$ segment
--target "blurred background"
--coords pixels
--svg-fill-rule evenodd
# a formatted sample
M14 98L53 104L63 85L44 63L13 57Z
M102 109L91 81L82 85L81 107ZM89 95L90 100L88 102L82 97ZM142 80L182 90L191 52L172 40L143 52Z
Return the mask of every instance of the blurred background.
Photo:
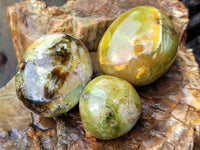
M10 30L8 24L6 10L7 12L7 7L13 5L18 2L22 1L26 1L24 0L1 0L0 3L0 88L4 86L15 74L16 73L17 61L16 57L12 40ZM46 2L47 6L51 6L55 5L60 6L66 2L68 0L42 0Z
M0 3L0 87L4 86L15 74L16 67L17 65L17 61L13 45L11 35L8 24L6 12L8 6L20 1L21 0L1 0Z
M22 1L26 1L24 0L1 0L0 3L0 88L4 86L15 74L16 71L17 61L13 45L9 27L8 24L6 12L8 6L10 6L16 3ZM190 23L189 24L187 32L188 36L187 41L187 45L185 45L189 48L192 48L197 62L200 66L200 0L179 0L182 1L189 10ZM44 0L47 4L47 6L50 6L55 5L59 6L65 3L68 0Z

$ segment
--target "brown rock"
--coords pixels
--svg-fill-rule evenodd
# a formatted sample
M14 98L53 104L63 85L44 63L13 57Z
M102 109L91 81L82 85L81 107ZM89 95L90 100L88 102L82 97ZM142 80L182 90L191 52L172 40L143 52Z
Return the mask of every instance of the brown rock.
M31 113L18 101L15 90L15 78L13 78L4 88L0 89L0 128L7 132L13 129L14 128L19 128L21 129L26 128L31 124L32 120Z
M184 6L177 0L172 1L170 0L133 0L135 1L127 0L69 0L63 5L59 7L54 6L50 7L46 7L46 5L44 2L33 0L35 1L28 1L22 2L13 6L8 7L7 12L9 24L11 32L18 61L26 49L34 40L47 33L60 32L64 32L68 33L77 38L81 39L90 51L96 51L99 42L103 34L107 28L119 15L128 10L134 7L142 5L148 5L156 7L163 11L171 18L177 32L179 36L179 41L184 42L183 37L188 21L188 13Z
M99 75L102 75L103 73L98 64L97 57L97 53L95 52L90 52L91 59L92 61L93 73L93 77L95 77Z
M18 114L18 118L15 118L15 122L22 123L17 125L13 124L11 116L4 116L12 122L7 121L12 129L6 136L5 130L0 130L0 136L4 134L7 138L0 137L0 148L3 144L5 148L14 148L19 149L23 148L30 149L40 148L49 149L118 149L169 149L192 150L199 141L200 113L199 115L200 107L199 109L200 102L198 94L200 93L199 72L193 72L192 76L188 76L192 68L193 70L198 69L198 65L192 59L192 50L180 49L175 62L167 74L164 75L161 79L150 85L138 88L137 89L142 99L143 106L142 115L135 127L127 134L115 140L104 141L94 138L84 127L80 119L78 107L76 107L68 113L54 119L48 118L44 118L33 115L34 122L31 126L27 123L20 119L24 114ZM0 91L7 91L3 93L12 93L14 94L2 96L2 92L1 92L0 97L7 100L7 97L16 101L15 88L8 88L8 86L0 90ZM2 111L2 99L0 101L0 111ZM10 81L9 85L14 85L14 80ZM24 129L15 129L23 126ZM24 107L21 111L26 111ZM16 111L11 108L9 110ZM178 75L182 78L177 78ZM190 62L191 65L186 64Z
M102 18L109 18L109 15L105 17L105 14L112 14L112 11L119 10L118 16L121 12L119 6L120 2L129 3L129 7L140 5L152 5L161 8L171 17L179 36L180 45L176 60L168 72L164 76L154 83L137 89L142 100L142 113L141 117L134 128L130 132L123 136L114 140L105 141L99 140L90 135L83 126L77 106L68 113L53 119L42 118L32 114L34 123L21 129L15 126L8 132L0 129L0 149L90 149L106 149L126 150L130 149L149 150L161 150L165 149L174 150L191 150L197 147L200 137L200 95L200 79L198 66L190 49L186 49L183 45L185 38L184 34L188 22L187 15L187 11L181 3L175 0L155 0L117 1L97 1L87 1L90 5L86 5L85 1L71 1L67 2L64 6L59 8L53 7L46 9L44 3L36 1L36 5L32 5L27 1L13 6L8 9L10 21L14 24L11 29L16 50L19 58L27 46L38 36L44 34L45 26L48 24L48 31L61 31L64 29L85 40L85 44L89 47L86 41L94 41L99 39L94 39L93 34L87 34L98 30L102 31L105 30L105 26L97 28L90 19L92 18L96 21ZM34 18L38 15L39 5L45 8L45 14L41 16L48 18L46 14L53 14L50 19L53 24L45 23L45 18L43 24L36 26L38 18L33 22ZM3 99L7 99L11 93L15 93L15 88L9 88L5 87L1 90L9 95L4 95ZM25 9L28 12L36 10L36 12L28 14L25 19L29 26L24 26L23 18ZM16 94L11 94L10 99L16 99ZM95 53L92 53L93 61L96 63ZM72 26L72 22L76 24L79 23L76 27ZM108 24L108 19L101 24ZM14 85L14 80L11 80L10 85ZM96 73L98 74L100 70L96 67ZM111 6L111 2L114 9L107 9ZM13 16L12 12L16 12L16 16ZM98 11L101 7L102 13ZM0 109L2 101L0 98ZM70 16L73 21L70 23ZM94 42L91 47L95 47ZM0 93L1 98L3 93ZM64 7L68 9L63 10ZM87 21L83 21L85 18ZM11 116L5 116L8 118Z

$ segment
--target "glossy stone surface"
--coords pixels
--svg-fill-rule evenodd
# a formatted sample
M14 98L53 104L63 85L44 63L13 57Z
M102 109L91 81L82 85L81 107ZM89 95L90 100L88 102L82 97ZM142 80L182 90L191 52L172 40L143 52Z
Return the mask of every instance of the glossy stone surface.
M68 111L74 107L79 101L80 95L85 85L90 81L92 74L92 68L91 59L87 49L81 41L74 38L66 34L62 33L55 33L46 35L37 40L27 49L18 65L16 76L16 90L18 98L22 101L24 105L34 112L42 115L47 117L51 117L59 115Z
M112 75L122 78L130 82L135 86L141 86L152 83L165 73L169 68L173 62L177 53L178 41L177 35L173 26L170 20L164 13L157 9L153 7L145 6L141 6L132 9L126 12L117 18L106 31L99 44L98 51L98 58L99 64L102 70L105 74Z
M79 104L79 108L81 119L84 125L89 132L97 138L105 140L112 139L119 137L125 134L130 131L137 121L141 113L141 101L139 96L136 91L131 84L124 80L116 77L106 75L102 75L95 78L85 87L81 96Z

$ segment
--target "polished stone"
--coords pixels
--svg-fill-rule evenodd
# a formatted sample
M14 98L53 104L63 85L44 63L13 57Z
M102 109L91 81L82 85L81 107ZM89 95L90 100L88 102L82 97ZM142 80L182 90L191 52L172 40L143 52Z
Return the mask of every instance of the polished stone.
M105 74L112 75L122 78L130 82L136 86L141 86L152 83L165 73L169 68L173 62L175 58L177 50L178 45L178 41L176 33L174 28L169 18L159 10L153 7L145 6L140 6L132 9L126 12L117 18L111 25L107 30L101 40L98 49L98 60L101 68Z

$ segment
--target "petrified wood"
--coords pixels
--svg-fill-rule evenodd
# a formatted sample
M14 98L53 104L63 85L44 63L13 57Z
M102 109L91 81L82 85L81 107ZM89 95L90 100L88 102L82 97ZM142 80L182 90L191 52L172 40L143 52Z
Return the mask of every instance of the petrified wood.
M137 89L142 100L142 115L135 127L127 134L115 140L104 141L98 140L89 134L85 129L80 119L78 107L75 107L72 111L54 119L50 118L43 118L31 113L25 108L19 102L15 93L14 78L8 84L8 85L0 90L0 110L1 114L0 133L0 149L10 149L14 148L19 149L77 149L126 149L165 149L190 150L195 149L199 141L200 127L200 93L199 72L197 63L195 61L191 50L180 47L176 60L169 72L156 82L150 85L138 88Z
M78 107L76 107L68 113L62 115L56 118L42 118L30 112L25 108L19 102L15 93L14 78L5 87L0 90L0 110L1 114L0 133L0 149L106 149L117 149L121 150L136 149L142 150L147 149L151 150L155 149L180 150L189 150L196 149L200 140L200 80L198 64L196 62L191 49L186 49L184 45L185 39L185 31L188 21L188 16L187 11L183 5L178 1L164 0L160 0L156 1L152 0L146 1L139 0L132 3L129 0L131 7L138 5L152 5L160 8L166 12L172 19L179 37L180 44L176 60L170 69L164 76L154 83L137 89L142 100L142 115L135 127L127 134L115 140L104 141L94 138L84 127L80 119ZM22 10L27 10L28 7L33 8L28 1L11 7L8 14L10 21L11 30L18 58L20 57L24 50L35 38L30 39L30 35L37 37L45 33L38 34L37 30L33 27L25 28L20 27L20 15L23 15ZM92 52L94 71L96 76L101 73L95 60L96 53ZM82 31L97 30L97 27L88 25L81 29ZM92 40L93 34L88 34L84 36L85 40ZM86 6L82 2L73 6ZM79 33L80 30L73 30L73 33ZM13 17L11 11L16 13ZM59 18L57 14L54 21ZM87 7L86 12L91 11ZM106 29L104 25L101 31ZM67 6L69 6L69 2L74 2L69 0ZM62 29L57 26L55 29ZM37 4L33 6L37 9ZM27 20L33 21L31 18ZM28 14L27 18L31 17ZM55 27L52 23L52 28ZM78 3L80 1L73 1ZM108 2L106 0L102 2ZM87 2L89 3L94 1Z
M172 20L175 26L177 32L179 36L179 41L183 41L183 35L186 29L188 21L188 16L187 9L177 0L133 0L135 1L127 0L69 0L62 6L58 7L54 6L50 7L46 7L45 3L40 1L28 1L22 2L13 6L8 7L7 11L8 19L10 27L16 53L18 60L19 60L24 51L34 40L47 33L60 32L65 32L70 34L83 41L83 42L91 52L96 50L101 37L107 28L112 22L118 16L124 12L134 7L144 5L148 5L156 7L160 9L166 13Z

